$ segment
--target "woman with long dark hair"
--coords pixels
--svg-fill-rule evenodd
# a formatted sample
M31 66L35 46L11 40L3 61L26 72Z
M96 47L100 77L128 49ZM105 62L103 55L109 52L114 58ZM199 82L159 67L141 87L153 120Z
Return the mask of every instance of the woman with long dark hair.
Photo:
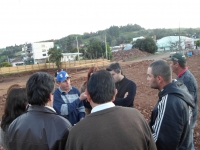
M86 81L81 85L80 91L81 93L85 92L85 90L87 86L87 82L88 82L91 75L95 72L99 70L99 68L97 67L93 67L89 68ZM87 100L87 99L83 101L86 113L86 115L90 114L92 107L91 107L89 102Z
M5 106L4 113L2 117L0 132L0 143L5 149L6 150L8 149L7 138L6 134L9 126L12 122L12 121L25 112L28 105L28 103L26 93L26 88L23 88L19 85L15 85L17 84L10 86L7 92L7 96Z

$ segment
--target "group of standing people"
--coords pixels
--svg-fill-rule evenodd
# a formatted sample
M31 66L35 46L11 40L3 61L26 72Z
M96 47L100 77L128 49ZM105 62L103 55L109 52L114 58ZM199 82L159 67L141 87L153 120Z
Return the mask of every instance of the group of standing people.
M127 78L123 73L119 63L113 63L108 66L106 70L102 70L97 67L91 67L88 72L86 81L81 86L79 91L76 87L71 86L70 77L65 70L57 73L56 77L56 81L59 87L54 91L55 82L53 77L47 73L39 72L32 75L28 80L26 84L26 88L18 87L13 87L8 92L5 109L1 124L1 144L5 149L16 150L24 149L33 150L58 149L80 150L92 150L113 149L117 150L126 149L172 150L174 149L185 150L194 149L193 133L197 117L198 107L198 88L197 83L193 75L186 67L186 59L182 53L177 53L169 58L170 64L163 60L154 61L147 69L147 80L152 88L160 90L158 94L159 99L152 112L149 124L137 109L134 108L134 100L136 92L136 84ZM172 81L172 71L177 75L177 79ZM19 94L13 93L23 89Z

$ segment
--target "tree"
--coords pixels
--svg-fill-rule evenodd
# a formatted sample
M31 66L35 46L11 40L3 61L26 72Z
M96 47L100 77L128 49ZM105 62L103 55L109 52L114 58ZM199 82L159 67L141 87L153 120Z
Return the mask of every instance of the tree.
M61 60L62 57L63 59L62 50L61 49L57 49L57 48L55 45L53 48L49 49L48 53L49 57L49 61L57 64L55 65L59 68L60 68Z
M151 53L155 53L157 51L157 47L153 39L149 37L148 37L144 39L138 39L134 44L133 42L133 47L137 48L143 51L145 51Z
M7 57L5 55L1 55L3 56L0 56L0 64L2 62L6 62L7 61Z
M112 60L112 54L108 41L106 44L108 57L109 60Z
M89 44L88 47L88 51L91 55L92 58L97 58L102 56L103 51L102 47L103 49L102 44L99 40L95 39L91 39Z
M149 37L145 39L144 42L144 47L145 51L151 53L155 53L157 51L157 47L155 41L151 38Z
M138 48L140 50L144 50L143 40L145 39L137 39L136 41L132 43L133 45L133 47Z
M0 67L11 67L12 66L10 62L2 62L1 64L0 62Z
M197 40L196 43L196 50L198 46L199 48L200 46L200 40Z
M117 26L111 26L108 30L108 34L111 36L116 38L119 37L119 27Z

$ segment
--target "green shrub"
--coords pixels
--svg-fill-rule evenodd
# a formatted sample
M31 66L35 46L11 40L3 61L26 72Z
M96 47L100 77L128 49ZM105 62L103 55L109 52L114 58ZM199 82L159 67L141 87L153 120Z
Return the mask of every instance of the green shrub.
M10 62L2 62L1 64L0 62L0 67L11 67L12 66Z

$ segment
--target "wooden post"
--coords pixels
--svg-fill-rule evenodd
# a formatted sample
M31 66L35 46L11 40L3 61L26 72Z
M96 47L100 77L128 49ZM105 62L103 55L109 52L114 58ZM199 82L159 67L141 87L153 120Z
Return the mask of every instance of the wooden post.
M1 75L2 74L3 75L1 68L0 66Z
M45 70L46 68L46 60L45 62Z
M19 69L17 65L17 72L19 73L19 70L18 69Z
M66 65L66 60L65 63L65 70L67 70Z

